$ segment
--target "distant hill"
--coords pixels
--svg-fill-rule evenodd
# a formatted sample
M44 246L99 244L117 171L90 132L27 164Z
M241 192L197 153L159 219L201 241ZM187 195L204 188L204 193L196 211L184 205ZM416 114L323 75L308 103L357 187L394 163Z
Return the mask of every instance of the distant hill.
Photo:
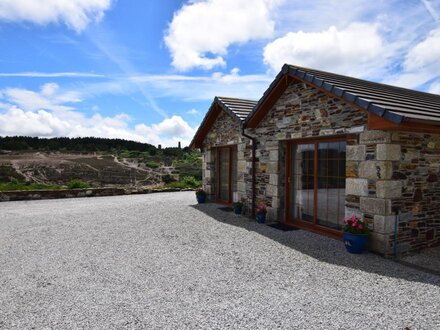
M45 138L21 136L15 136L11 137L0 137L0 149L19 151L17 150L35 150L58 151L62 150L87 152L100 151L108 151L114 149L121 149L133 151L149 151L156 150L156 147L150 144L120 139L114 139L90 137L85 137L71 138L67 137Z
M165 185L178 186L190 185L195 186L200 185L201 175L201 153L187 148L158 148L150 144L120 139L91 138L48 138L26 137L0 137L0 190L10 189L15 186L19 189L25 184L38 184L38 186L65 186L72 180L80 180L94 187L121 187L133 190L141 190L147 187L161 186Z

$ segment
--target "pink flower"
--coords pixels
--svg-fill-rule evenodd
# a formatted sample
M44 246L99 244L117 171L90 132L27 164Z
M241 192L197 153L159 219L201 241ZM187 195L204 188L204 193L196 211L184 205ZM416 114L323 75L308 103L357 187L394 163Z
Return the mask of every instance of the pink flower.
M356 222L352 222L352 227L356 227Z
M363 228L361 224L360 223L357 227L357 229L362 230Z

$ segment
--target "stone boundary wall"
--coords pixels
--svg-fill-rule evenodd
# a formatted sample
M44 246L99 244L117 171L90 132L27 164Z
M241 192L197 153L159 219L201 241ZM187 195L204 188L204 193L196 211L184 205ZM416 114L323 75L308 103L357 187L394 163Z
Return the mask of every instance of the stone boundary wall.
M29 200L52 199L72 198L83 197L111 196L120 195L125 195L126 193L125 189L119 188L91 188L89 189L71 189L49 190L40 190L18 191L6 191L0 192L0 201L18 201Z
M71 189L49 190L40 190L18 191L6 191L0 192L0 202L33 200L52 199L75 198L90 197L116 196L120 195L143 194L166 192L193 191L195 189L176 189L172 188L154 189L149 189L142 191L136 191L134 192L126 190L122 188L91 188L89 189Z

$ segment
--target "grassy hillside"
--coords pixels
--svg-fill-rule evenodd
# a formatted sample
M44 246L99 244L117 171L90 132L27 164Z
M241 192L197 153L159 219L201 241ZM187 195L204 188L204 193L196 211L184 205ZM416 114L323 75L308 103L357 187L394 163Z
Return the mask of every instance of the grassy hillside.
M201 156L199 152L185 148L169 148L159 149L151 145L131 141L93 138L70 139L66 138L44 139L21 137L0 138L0 190L60 189L68 187L70 182L75 180L91 187L121 187L131 190L141 190L148 188L167 186L172 187L196 187L200 185L201 175Z

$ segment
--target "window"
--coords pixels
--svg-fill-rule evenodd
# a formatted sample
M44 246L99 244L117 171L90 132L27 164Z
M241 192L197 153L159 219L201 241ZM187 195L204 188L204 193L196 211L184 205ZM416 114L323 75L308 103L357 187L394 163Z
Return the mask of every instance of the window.
M290 209L290 218L294 221L301 221L306 222L312 225L317 225L338 230L342 228L343 223L342 218L345 212L345 173L346 151L346 141L338 140L328 140L305 143L290 144L290 162L291 166L289 170Z

